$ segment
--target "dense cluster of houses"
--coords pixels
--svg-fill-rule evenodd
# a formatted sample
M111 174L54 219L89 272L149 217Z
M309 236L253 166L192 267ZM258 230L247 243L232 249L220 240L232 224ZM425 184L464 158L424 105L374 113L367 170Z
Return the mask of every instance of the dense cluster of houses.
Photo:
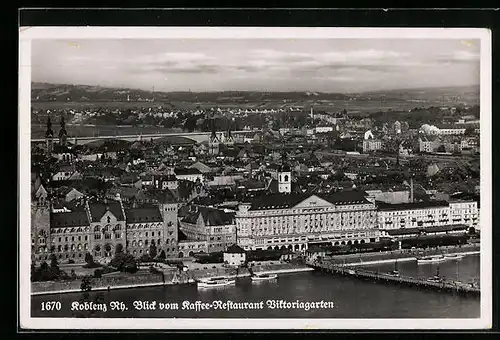
M457 203L440 206L439 215L446 211L448 216L457 216L454 221L434 214L435 207L432 202L443 198L441 191L425 189L422 183L413 183L413 178L393 177L405 170L398 159L379 157L363 157L357 150L368 153L386 149L408 159L415 152L438 152L443 145L445 152L457 153L459 143L461 151L477 148L477 136L463 133L430 133L426 130L410 131L407 124L397 121L381 130L374 129L370 120L360 120L355 124L338 125L345 118L339 117L328 126L278 131L268 129L235 133L229 130L224 132L213 130L207 141L200 143L181 137L166 137L154 140L138 139L132 142L116 139L101 140L85 144L69 137L63 119L57 142L49 119L44 145L32 147L32 258L37 261L45 259L53 252L61 259L83 260L88 251L98 260L109 260L118 246L138 257L148 253L152 244L169 259L223 251L235 244L244 249L286 249L301 252L314 242L328 242L332 245L375 242L387 234L387 230L424 226L445 228L449 225L465 226L462 230L478 226L478 204L472 200L465 208ZM408 164L415 176L431 177L441 173L447 166L422 161ZM432 210L434 221L418 219ZM400 211L407 224L401 226L402 215L393 218L392 211ZM398 228L388 227L389 218Z

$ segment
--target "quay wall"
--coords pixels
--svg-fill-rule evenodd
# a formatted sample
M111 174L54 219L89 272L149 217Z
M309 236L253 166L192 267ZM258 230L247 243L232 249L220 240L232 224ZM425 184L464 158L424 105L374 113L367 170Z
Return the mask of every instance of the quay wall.
M116 289L123 288L142 287L164 285L163 276L158 274L144 273L137 274L124 274L99 278L90 278L91 291L99 290ZM34 282L31 283L31 287L32 295L53 294L71 292L80 292L82 280L78 278L77 280L65 281L56 281Z
M298 265L285 263L283 264L275 264L269 265L271 264L256 266L252 267L252 271L257 274L271 274L290 273L310 271L313 271L314 269L305 265Z
M455 254L479 254L480 250L479 245L470 245L459 247L441 247L436 249L420 250L422 249L406 250L398 250L374 253L363 253L344 255L337 255L325 258L324 260L334 264L340 265L344 264L353 266L358 265L363 265L383 263L388 263L398 261L409 261L416 260L417 257L424 256L440 255L444 253Z

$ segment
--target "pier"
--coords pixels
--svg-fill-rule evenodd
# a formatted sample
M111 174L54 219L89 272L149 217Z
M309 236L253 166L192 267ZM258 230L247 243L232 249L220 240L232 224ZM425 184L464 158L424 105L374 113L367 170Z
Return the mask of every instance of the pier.
M395 275L388 273L383 273L362 269L333 264L326 262L316 262L310 265L315 269L332 274L355 277L361 279L366 279L386 283L390 283L425 289L430 289L438 291L449 292L467 295L471 295L480 296L480 288L473 285L444 280L437 282L425 279L399 275Z

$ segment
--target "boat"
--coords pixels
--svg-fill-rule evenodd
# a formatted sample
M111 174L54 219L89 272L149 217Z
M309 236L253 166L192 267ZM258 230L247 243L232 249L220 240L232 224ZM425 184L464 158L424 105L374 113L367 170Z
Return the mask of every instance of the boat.
M439 265L436 270L436 274L433 276L427 279L428 282L440 283L443 282L443 278L440 276L439 271Z
M447 259L442 255L439 255L435 256L429 256L416 259L418 264L439 263L444 261Z
M457 259L457 260L461 259L466 256L463 254L446 254L443 256L447 259Z
M436 275L434 276L433 276L427 279L428 282L441 283L443 280L440 276Z
M252 282L253 281L259 281L270 280L277 279L277 274L257 274L251 277Z
M236 280L235 279L225 278L211 278L213 279L204 280L200 280L197 284L198 288L202 288L221 287L230 285L235 284Z

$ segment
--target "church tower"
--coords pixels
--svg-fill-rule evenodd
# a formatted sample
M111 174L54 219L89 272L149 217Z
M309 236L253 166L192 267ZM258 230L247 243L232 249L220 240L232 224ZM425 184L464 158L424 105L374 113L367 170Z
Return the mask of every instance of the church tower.
M67 132L65 128L65 121L63 115L61 118L60 124L61 128L59 132L59 143L61 146L65 146L66 145L67 137Z
M231 127L228 128L227 136L224 143L227 145L234 145L235 142L233 137L232 136L231 131Z
M215 123L216 122L212 121L212 133L209 139L209 154L214 155L218 155L219 153L219 148L220 142L218 137L217 136L215 128Z
M51 117L48 117L47 122L47 129L45 135L46 143L46 147L47 155L51 155L53 150L53 137L52 124L50 118Z
M286 155L286 151L283 151L282 158L282 163L278 170L278 189L279 193L287 193L285 194L291 193L291 168L287 161Z

